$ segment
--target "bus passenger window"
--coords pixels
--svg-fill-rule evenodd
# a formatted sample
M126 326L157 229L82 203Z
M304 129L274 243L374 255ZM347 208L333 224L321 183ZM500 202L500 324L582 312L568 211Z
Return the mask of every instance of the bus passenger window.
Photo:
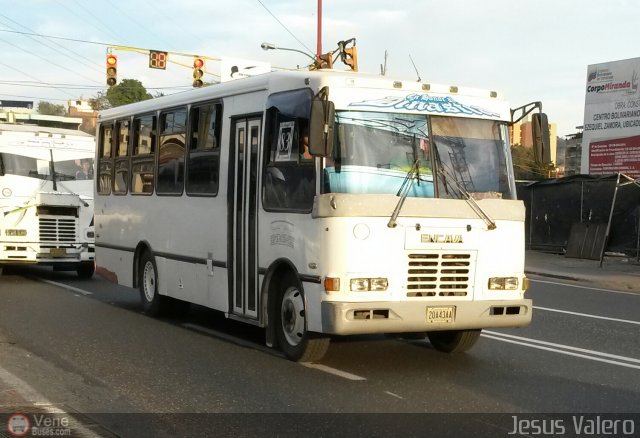
M218 190L220 152L220 138L222 114L222 104L207 104L205 105L192 107L190 111L190 133L188 141L187 175L186 190L188 195L216 195Z
M187 112L185 108L168 112L162 113L160 119L160 134L159 149L157 185L156 189L158 194L182 194L184 182L184 164L186 133L186 128Z
M129 177L129 159L128 154L129 134L130 130L129 127L130 123L129 120L118 121L117 125L118 129L118 135L116 140L115 157L115 161L114 165L115 169L113 193L116 194L126 194L128 190L127 184Z
M131 194L149 194L153 193L154 179L154 168L156 144L156 116L152 115L136 117L133 124L133 139L131 165Z
M111 185L113 173L112 147L113 139L113 125L101 125L99 132L99 161L98 166L99 174L98 193L102 195L108 195L111 191Z

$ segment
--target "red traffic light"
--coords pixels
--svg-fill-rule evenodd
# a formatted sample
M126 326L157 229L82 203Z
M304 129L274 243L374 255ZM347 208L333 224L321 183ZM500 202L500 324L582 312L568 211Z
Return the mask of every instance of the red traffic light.
M115 55L109 54L108 56L107 54L106 62L107 66L113 66L113 67L117 66L117 56Z
M193 67L199 69L200 69L204 67L204 60L201 58L195 58L193 63Z

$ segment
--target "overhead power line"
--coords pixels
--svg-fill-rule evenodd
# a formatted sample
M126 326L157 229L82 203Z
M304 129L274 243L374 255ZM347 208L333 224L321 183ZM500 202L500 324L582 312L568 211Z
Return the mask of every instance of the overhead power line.
M288 33L310 53L315 53L314 51L309 48L297 37L274 15L266 6L261 0L257 0L264 9L283 27Z

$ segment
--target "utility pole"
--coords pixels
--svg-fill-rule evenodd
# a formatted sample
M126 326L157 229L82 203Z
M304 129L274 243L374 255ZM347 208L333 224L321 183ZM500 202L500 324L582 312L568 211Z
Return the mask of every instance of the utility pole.
M319 62L321 58L322 52L322 0L318 0L318 8L317 17L318 15L317 24L317 52L316 56Z

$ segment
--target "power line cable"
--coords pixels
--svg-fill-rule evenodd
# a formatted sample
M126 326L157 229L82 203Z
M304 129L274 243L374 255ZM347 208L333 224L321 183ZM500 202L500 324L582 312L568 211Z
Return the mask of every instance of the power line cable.
M76 0L72 0L78 7L82 9L98 23L105 29L106 29L109 34L116 37L116 39L118 38L117 34L113 31L112 31L108 25L104 23L102 19L98 16L94 15L90 9L86 7L80 2Z
M261 0L257 0L268 13L285 29L288 33L310 53L314 53L314 51L309 48L299 39L274 15L265 5Z
M40 58L51 64L76 75L93 82L98 82L93 79L87 77L78 72L57 63L47 58L41 56L24 48L11 43L1 38L0 37L0 41L4 42L4 43L9 45L35 57Z
M99 65L93 61L74 51L65 47L57 42L53 41L51 43L73 54L74 56L69 55L64 53L48 44L29 35L23 35L32 40L73 60L78 62L77 57L87 60L91 65L83 63L80 64L87 66L95 71L101 71L93 67ZM33 30L0 13L0 16L9 21L16 24L21 27L30 31L33 32ZM16 28L9 25L5 23L2 23L11 29L16 30Z
M43 82L38 79L23 71L0 61L0 65L3 65L22 74L27 77L29 77L33 79L38 82ZM53 87L51 88L56 89L73 98L74 96L62 89L57 87Z
M65 9L69 11L74 15L84 22L85 22L100 32L104 32L106 30L107 34L108 33L117 40L118 39L118 35L114 32L109 29L110 28L104 27L101 29L97 27L94 23L88 22L85 19L85 18L79 15L76 10L67 6L64 1L60 0L56 0L57 3Z
M169 42L160 35L151 30L142 23L135 19L133 17L131 13L128 13L119 8L115 3L110 0L106 1L114 8L119 11L121 16L125 17L132 22L153 36L161 40L166 43L169 48L173 43Z

